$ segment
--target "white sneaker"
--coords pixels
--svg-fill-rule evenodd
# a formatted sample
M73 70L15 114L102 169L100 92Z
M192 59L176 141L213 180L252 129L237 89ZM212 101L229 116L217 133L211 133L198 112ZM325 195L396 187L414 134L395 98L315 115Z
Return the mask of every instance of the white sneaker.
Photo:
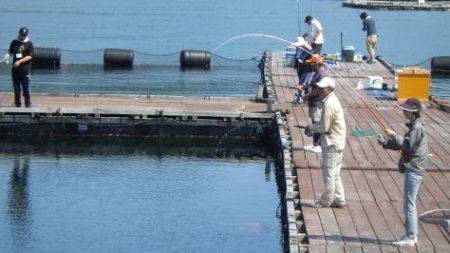
M321 147L320 146L308 145L309 146L305 146L304 149L304 150L316 153L321 153L322 151Z
M414 246L416 245L418 241L417 238L413 239L410 239L405 236L402 237L392 242L393 245L400 246Z

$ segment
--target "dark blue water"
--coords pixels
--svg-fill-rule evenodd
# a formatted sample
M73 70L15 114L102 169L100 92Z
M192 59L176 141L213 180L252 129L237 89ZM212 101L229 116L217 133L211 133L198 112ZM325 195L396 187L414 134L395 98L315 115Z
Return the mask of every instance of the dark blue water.
M95 141L89 145L52 142L44 146L13 141L7 148L3 142L0 157L0 252L7 252L229 252L278 252L282 250L280 219L276 217L279 198L274 177L274 166L271 160L245 155L241 152L230 152L240 158L216 157L215 148L205 146L187 147L124 146L110 143L102 148ZM22 149L21 154L17 154L14 149Z
M32 39L37 46L62 48L72 50L93 50L105 48L127 48L148 53L171 53L190 48L211 50L229 38L246 33L262 33L275 35L292 41L298 35L297 16L297 2L292 0L259 0L237 1L200 0L154 1L141 0L123 1L100 1L74 0L69 2L52 0L44 0L34 4L28 1L18 0L1 5L0 12L0 42L0 48L7 48L11 39L15 37L18 28L24 25L30 28ZM447 43L450 39L450 34L441 29L450 25L450 15L444 12L374 11L368 11L375 18L380 36L377 52L393 63L400 65L414 64L434 56L450 54ZM355 45L356 51L365 53L364 35L358 15L362 10L341 7L341 1L319 0L300 0L300 15L302 20L304 16L311 14L319 19L324 26L326 42L324 46L324 52L338 52L340 47L340 32L344 33L344 45ZM274 40L261 38L246 38L234 41L217 50L217 54L230 58L241 59L257 56L264 50L285 50L286 43ZM213 95L219 95L223 91L222 87L231 85L235 96L247 96L253 85L244 86L244 92L233 88L242 87L236 81L233 85L228 81L203 81L210 88L218 90L207 92ZM145 82L137 81L144 84L151 93L174 94L174 85L168 85L166 92L158 86L153 88L152 78ZM444 97L449 95L449 79L434 83L433 92ZM177 85L192 84L197 81L186 77L184 82L169 77L163 80L157 78L157 82ZM92 74L91 79L80 77L80 84L97 86L105 76ZM47 80L51 77L35 75L32 82L45 86L48 91L53 83ZM237 72L245 80L258 77L253 71L242 70ZM232 74L220 72L208 74L214 77L225 78ZM143 92L141 88L134 89L131 85L129 93ZM7 73L2 73L1 82L8 82ZM72 61L82 62L83 55L75 59L69 57ZM301 32L305 32L305 26L301 21ZM112 82L115 78L106 78Z

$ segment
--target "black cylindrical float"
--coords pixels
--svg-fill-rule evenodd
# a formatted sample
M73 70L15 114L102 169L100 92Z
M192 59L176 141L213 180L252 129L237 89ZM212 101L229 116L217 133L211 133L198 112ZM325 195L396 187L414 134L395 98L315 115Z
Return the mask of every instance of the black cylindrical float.
M439 56L435 57L432 57L431 62L431 66L432 74L446 75L450 75L450 56Z
M187 68L195 68L208 69L210 68L211 60L211 54L209 51L203 50L182 50L180 54L180 67L184 69Z
M60 69L61 59L61 50L57 48L47 48L35 47L34 50L32 64L32 68L35 69Z
M132 68L133 66L134 57L134 53L132 50L122 49L105 49L104 54L104 67L107 68Z

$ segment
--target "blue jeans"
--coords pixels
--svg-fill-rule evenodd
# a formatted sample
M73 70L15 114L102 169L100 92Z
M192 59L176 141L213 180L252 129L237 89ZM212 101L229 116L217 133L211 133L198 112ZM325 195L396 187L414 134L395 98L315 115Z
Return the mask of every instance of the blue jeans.
M422 176L415 173L407 169L405 174L404 181L404 207L405 223L406 237L413 240L417 238L418 230L418 220L416 208L416 201L418 193L419 188L422 180Z

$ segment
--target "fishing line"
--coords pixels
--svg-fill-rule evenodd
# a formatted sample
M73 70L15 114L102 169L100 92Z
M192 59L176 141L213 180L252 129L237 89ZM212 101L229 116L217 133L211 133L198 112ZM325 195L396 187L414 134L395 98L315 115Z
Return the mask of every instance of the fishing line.
M225 45L237 39L243 38L246 37L262 37L274 39L284 42L290 45L293 44L289 41L276 36L265 34L258 34L254 33L256 34L244 34L237 36L236 36L225 41L218 46L212 50L213 53Z

